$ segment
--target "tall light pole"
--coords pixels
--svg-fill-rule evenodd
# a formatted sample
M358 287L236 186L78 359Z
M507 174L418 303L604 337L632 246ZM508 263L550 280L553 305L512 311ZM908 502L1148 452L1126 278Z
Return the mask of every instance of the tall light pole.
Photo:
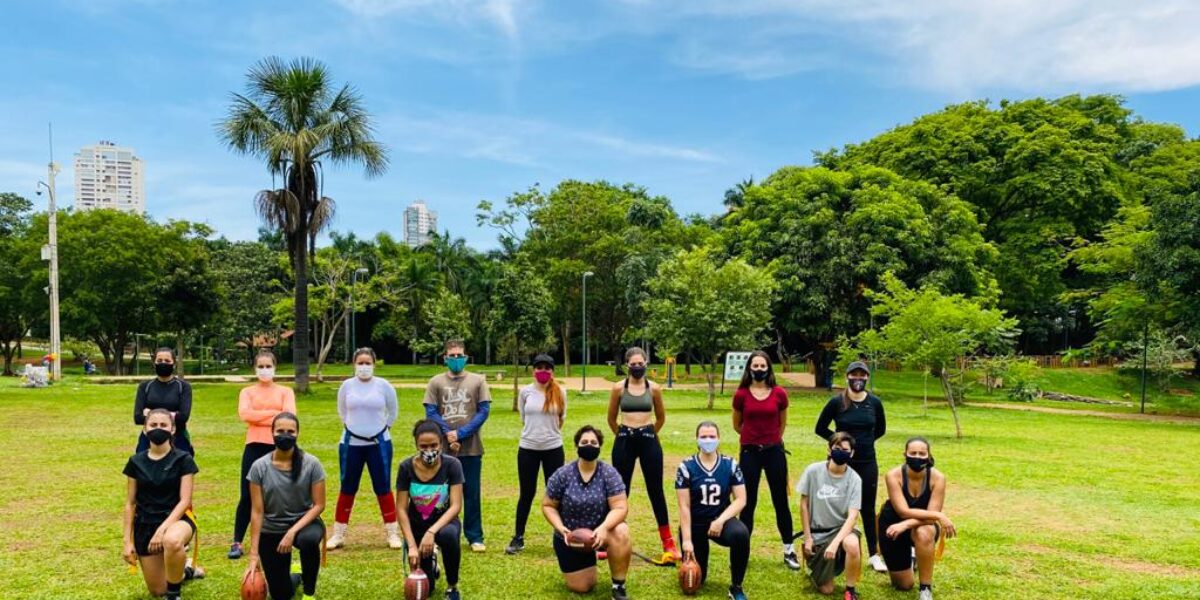
M581 313L582 319L582 376L583 380L581 392L586 392L586 369L588 361L587 327L586 314L586 286L587 278L595 274L590 271L585 271L582 275L582 309Z
M55 357L51 364L52 371L51 378L55 381L61 380L61 338L59 312L58 267L57 246L56 199L55 176L60 170L58 165L52 159L48 166L48 183L39 181L38 185L47 188L49 200L48 209L48 243L44 258L49 260L50 340L50 353Z
M368 269L359 267L352 274L352 283L350 291L350 344L351 348L348 351L347 363L350 361L350 354L356 350L356 315L354 297L354 292L356 285L358 275L365 275L369 273Z

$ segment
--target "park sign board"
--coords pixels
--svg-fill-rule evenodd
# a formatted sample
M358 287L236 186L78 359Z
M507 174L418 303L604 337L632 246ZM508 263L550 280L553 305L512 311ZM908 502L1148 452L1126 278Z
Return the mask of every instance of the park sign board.
M751 355L751 352L732 351L726 353L723 378L725 380L740 380Z

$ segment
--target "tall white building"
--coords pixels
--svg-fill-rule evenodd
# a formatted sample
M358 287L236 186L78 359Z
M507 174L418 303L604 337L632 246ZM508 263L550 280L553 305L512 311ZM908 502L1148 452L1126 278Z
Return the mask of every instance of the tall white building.
M437 213L428 209L423 200L417 200L405 209L405 220L404 239L409 246L415 248L431 242L431 234L437 232Z
M102 141L95 145L85 146L75 154L74 166L75 196L74 208L81 211L96 208L109 208L141 214L145 213L144 165L141 159L135 156L132 148L120 147L109 141Z

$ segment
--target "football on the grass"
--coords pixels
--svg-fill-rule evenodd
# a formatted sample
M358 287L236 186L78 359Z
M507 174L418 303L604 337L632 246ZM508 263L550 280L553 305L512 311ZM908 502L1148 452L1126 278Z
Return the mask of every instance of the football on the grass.
M592 529L580 528L570 532L565 541L568 547L580 551L595 551L595 535Z
M700 565L694 560L686 560L680 563L678 575L680 587L685 595L695 595L699 590L702 583L702 571Z
M431 587L430 582L427 576L421 569L418 568L411 571L405 580L404 587L404 595L406 600L426 600L430 597Z
M240 596L242 600L267 600L267 587L261 571L259 569L255 569L247 572L242 581Z

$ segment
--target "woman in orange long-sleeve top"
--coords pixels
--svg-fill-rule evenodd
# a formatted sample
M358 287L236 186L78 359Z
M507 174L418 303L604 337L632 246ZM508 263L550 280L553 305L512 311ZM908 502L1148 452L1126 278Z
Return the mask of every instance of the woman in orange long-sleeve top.
M239 559L243 554L242 543L249 525L251 504L247 476L251 466L256 460L271 453L274 449L272 423L275 416L282 412L296 414L295 396L292 389L274 382L277 361L275 355L267 350L261 350L254 360L257 383L240 390L238 411L240 419L248 424L241 466L240 499L236 510L233 542L228 554L229 559Z

